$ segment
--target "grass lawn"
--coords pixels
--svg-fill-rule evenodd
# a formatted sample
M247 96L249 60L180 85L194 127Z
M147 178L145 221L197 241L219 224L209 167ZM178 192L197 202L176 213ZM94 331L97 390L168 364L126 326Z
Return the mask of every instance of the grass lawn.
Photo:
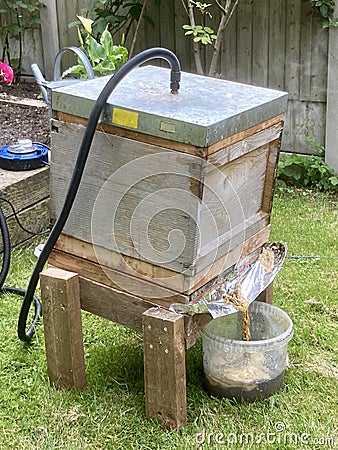
M212 398L203 391L201 342L187 352L187 380L188 426L171 432L160 429L157 423L146 419L144 405L142 339L137 333L84 312L83 321L88 387L82 392L57 391L49 386L44 349L43 328L39 327L31 345L25 345L18 340L16 332L20 300L10 295L2 296L0 314L2 336L0 340L0 450L62 449L66 450L93 449L190 449L197 448L220 449L331 449L338 447L338 201L319 194L289 191L275 196L272 221L272 240L288 242L288 255L320 257L287 259L275 282L274 303L284 309L294 322L294 336L289 345L290 367L287 372L282 390L268 399L252 404L232 404L228 400ZM36 244L14 251L12 265L7 284L22 287L26 286L35 261L33 253Z

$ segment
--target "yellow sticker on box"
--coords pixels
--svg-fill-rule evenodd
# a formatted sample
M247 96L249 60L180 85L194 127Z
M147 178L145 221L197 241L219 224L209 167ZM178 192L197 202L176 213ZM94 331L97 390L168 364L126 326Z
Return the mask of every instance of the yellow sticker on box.
M113 108L112 122L115 124L128 127L131 128L137 129L138 125L139 113L132 111L122 109L118 108Z

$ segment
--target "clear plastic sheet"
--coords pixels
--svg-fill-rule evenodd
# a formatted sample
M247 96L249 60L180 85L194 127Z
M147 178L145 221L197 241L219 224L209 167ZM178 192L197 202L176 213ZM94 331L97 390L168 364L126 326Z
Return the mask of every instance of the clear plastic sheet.
M246 300L250 303L258 297L260 293L264 291L273 280L282 267L286 256L287 248L287 244L282 242L276 243L268 243L264 245L260 254L255 262L240 271L234 270L234 272L218 286L199 301L193 304L185 304L175 303L170 306L171 311L192 315L200 313L209 313L214 318L237 312L234 306L227 304L224 300L224 295L230 295L235 289L236 284L240 283L241 289L241 293Z

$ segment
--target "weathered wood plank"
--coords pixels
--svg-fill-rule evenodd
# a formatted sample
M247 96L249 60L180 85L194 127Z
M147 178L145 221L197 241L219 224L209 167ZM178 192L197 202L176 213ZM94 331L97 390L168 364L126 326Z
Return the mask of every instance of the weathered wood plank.
M49 197L27 208L20 211L21 212L16 215L21 224L27 231L23 230L18 223L13 214L9 215L6 219L9 231L11 243L12 246L18 245L31 239L34 237L34 233L39 233L46 230L48 227L50 222L49 205Z
M128 327L138 331L142 331L142 314L148 309L157 305L153 303L126 293L82 277L80 277L81 308L91 313Z
M69 389L73 388L80 389L84 388L86 384L82 329L80 299L79 279L77 274L54 268L49 268L40 274L42 298L44 310L44 330L48 373L51 384L58 388L64 388Z
M160 11L158 6L153 1L150 5L149 1L146 8L146 14L153 20L154 26L151 25L143 20L145 26L144 28L143 35L149 47L155 47L160 46L161 39L162 35L160 26L155 26L155 24L161 24L160 15ZM162 60L157 60L154 64L163 65L164 61ZM169 9L168 11L167 20L169 20ZM143 47L144 50L147 47ZM169 8L171 6L167 5Z
M235 11L230 20L225 31L222 41L221 52L221 78L232 81L237 81L237 50L236 52L237 44L237 12Z
M185 425L187 421L186 404L186 380L185 357L185 345L184 316L179 315L160 308L152 308L143 314L144 361L144 368L146 403L146 413L148 417L158 419L162 426L169 429Z
M269 67L268 84L270 88L282 90L284 89L284 78L285 56L285 0L270 0L269 38Z
M58 18L56 4L55 0L45 0L45 7L41 8L40 12L41 24L41 34L44 45L43 53L44 65L44 70L40 67L44 74L47 80L52 80L54 75L53 72L54 61L57 53L60 49L59 36Z
M338 79L337 75L338 71L338 32L337 28L331 28L329 32L329 45L328 68L328 82L326 121L326 143L325 141L326 151L325 158L326 162L334 167L338 174L338 154L337 150L338 134L337 120L338 100ZM335 10L335 18L338 13L338 3L336 3Z
M159 305L169 306L173 303L188 303L189 297L165 288L147 280L114 270L101 264L71 254L56 250L53 250L49 258L49 264L70 271L76 271L82 277L128 293L155 303Z
M73 209L65 226L64 232L89 242L93 239L96 244L133 257L154 262L177 271L181 271L192 264L195 253L195 222L198 206L199 190L198 181L200 180L203 161L184 154L176 159L176 154L165 149L139 142L134 142L97 131L84 174L82 184L75 201ZM59 132L52 132L53 149L51 179L51 213L54 218L62 206L75 161L76 153L72 150L80 145L84 128L77 125L59 125ZM63 164L66 157L68 164Z
M313 153L313 146L308 143L306 139L306 135L309 134L316 137L320 142L324 142L325 138L325 129L322 124L325 123L326 111L326 104L319 102L308 102L296 100L290 100L288 104L288 110L286 116L286 120L282 140L282 151L291 152L296 148L298 153L302 153L309 154Z
M205 172L202 202L199 224L200 231L199 254L214 253L224 243L230 245L228 251L238 244L237 234L249 236L249 227L260 221L260 211L263 192L265 175L269 145L266 144L218 168ZM256 228L252 234L258 231Z
M57 8L57 12L59 35L59 43L60 49L67 46L71 45L78 46L79 44L77 32L76 27L69 28L68 24L76 20L76 16L80 13L77 0L72 2L65 0L60 0L56 2ZM73 52L66 52L62 58L62 65L61 63L62 71L73 65L76 64L77 59Z
M216 143L209 146L206 150L206 155L210 155L223 149L231 145L246 139L250 136L259 132L267 129L279 123L284 121L285 114L281 114L261 123L242 132L236 134Z
M204 156L204 149L193 145L185 144L159 137L144 134L137 131L134 131L103 123L100 123L97 128L98 130L108 134L112 134L137 141L157 146L190 154L197 156ZM57 128L57 120L66 123L71 123L86 126L87 120L83 118L60 112L54 112L54 118L53 123Z
M241 0L237 7L238 11L237 12L237 80L241 82L250 84L252 75L252 0Z
M32 171L7 171L0 168L0 204L6 219L10 235L11 243L14 246L30 240L35 234L44 230L48 227L50 222L49 203L49 168L43 168ZM24 228L30 232L24 231L18 223L17 219ZM8 202L12 204L14 211Z
M182 274L136 259L124 256L108 250L104 248L94 248L92 244L85 242L63 234L58 238L55 248L63 252L68 253L104 266L128 275L150 282L167 289L186 295L190 295L224 272L231 267L255 252L259 248L268 241L270 232L270 225L266 227L247 239L231 251L213 262L212 266L205 269L193 276L189 276L183 273Z
M214 166L217 167L221 166L235 159L245 155L250 152L280 137L282 129L282 122L279 123L267 129L260 131L245 138L233 144L228 146L221 150L208 156L207 161Z
M156 23L160 25L160 38L161 46L175 52L175 35L174 31L175 27L175 5L173 1L160 2L159 8L159 21L154 23L156 29Z
M141 133L102 123L98 125L98 130L107 133L146 143L160 147L194 155L200 157L205 157L219 151L228 146L241 141L254 134L264 130L277 124L284 121L285 115L281 114L241 132L236 134L216 143L204 148L197 147L192 145L180 143L179 142L148 135ZM52 122L54 127L58 128L58 121L71 124L76 124L86 126L87 122L86 119L60 112L57 112L57 116Z
M257 298L256 301L260 301L265 303L272 304L273 302L273 282L271 282L264 291L261 292Z
M105 248L94 247L91 243L85 242L62 233L56 244L55 249L84 258L104 266L135 277L141 277L148 281L152 281L160 286L164 287L177 292L184 292L184 276L173 271L130 257L113 252Z
M179 59L181 63L182 70L184 71L196 73L196 68L193 53L192 39L184 35L185 31L182 27L186 24L189 24L189 19L185 9L183 6L181 1L174 1L175 19L175 25L172 31L175 37L175 52Z
M313 34L313 29L312 25L313 21L312 17L311 6L309 2L302 2L301 15L301 32L300 55L300 77L301 81L300 85L299 100L305 101L309 101L311 97L311 70L312 68L311 53Z
M43 47L42 41L41 32L39 28L31 27L23 30L22 37L22 41L24 44L24 50L22 54L22 76L29 76L33 74L30 67L33 62L38 64L42 70L44 70ZM19 58L19 41L15 39L10 37L9 40L10 52L12 60ZM0 45L3 49L6 45L0 37ZM0 26L1 29L1 23Z
M262 201L262 210L268 213L270 218L272 206L273 195L276 175L277 163L280 145L280 139L278 139L272 142L271 142L269 146L269 150L267 158L267 163Z
M252 32L252 84L259 86L267 86L268 82L268 55L269 41L267 32L269 25L269 2L265 0L253 0Z
M300 54L299 50L301 43L301 3L297 0L287 0L286 6L287 10L286 19L286 32L285 37L286 39L285 44L286 48L285 63L285 89L289 95L289 99L298 99L300 86Z
M312 60L311 69L310 100L313 102L326 102L327 96L327 79L328 57L328 29L323 29L319 21L314 18L313 20L312 33L311 62Z
M50 195L49 182L49 168L45 167L40 169L29 171L8 171L0 168L0 196L12 203L17 213L26 208L46 198ZM3 211L6 217L12 214L12 210L8 203L0 201Z

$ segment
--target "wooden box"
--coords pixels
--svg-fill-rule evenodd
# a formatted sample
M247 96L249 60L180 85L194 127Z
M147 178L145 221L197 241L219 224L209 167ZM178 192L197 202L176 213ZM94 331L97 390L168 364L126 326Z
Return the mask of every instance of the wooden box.
M44 168L27 171L9 171L4 169L0 169L0 187L1 207L4 213L10 234L11 245L14 246L25 242L31 239L35 234L47 229L50 223L49 193L50 189L49 168L44 166ZM19 225L18 220L23 227ZM2 251L2 242L0 248Z
M169 89L170 69L147 66L133 70L119 85L110 97L97 129L81 185L72 211L51 259L52 263L69 270L75 270L86 277L115 286L144 297L169 297L171 302L177 293L183 300L235 264L248 258L268 240L272 196L281 134L287 102L287 93L183 73L180 92L174 96ZM51 215L54 221L63 204L89 114L107 79L105 77L57 89L52 92L53 118L51 176Z

